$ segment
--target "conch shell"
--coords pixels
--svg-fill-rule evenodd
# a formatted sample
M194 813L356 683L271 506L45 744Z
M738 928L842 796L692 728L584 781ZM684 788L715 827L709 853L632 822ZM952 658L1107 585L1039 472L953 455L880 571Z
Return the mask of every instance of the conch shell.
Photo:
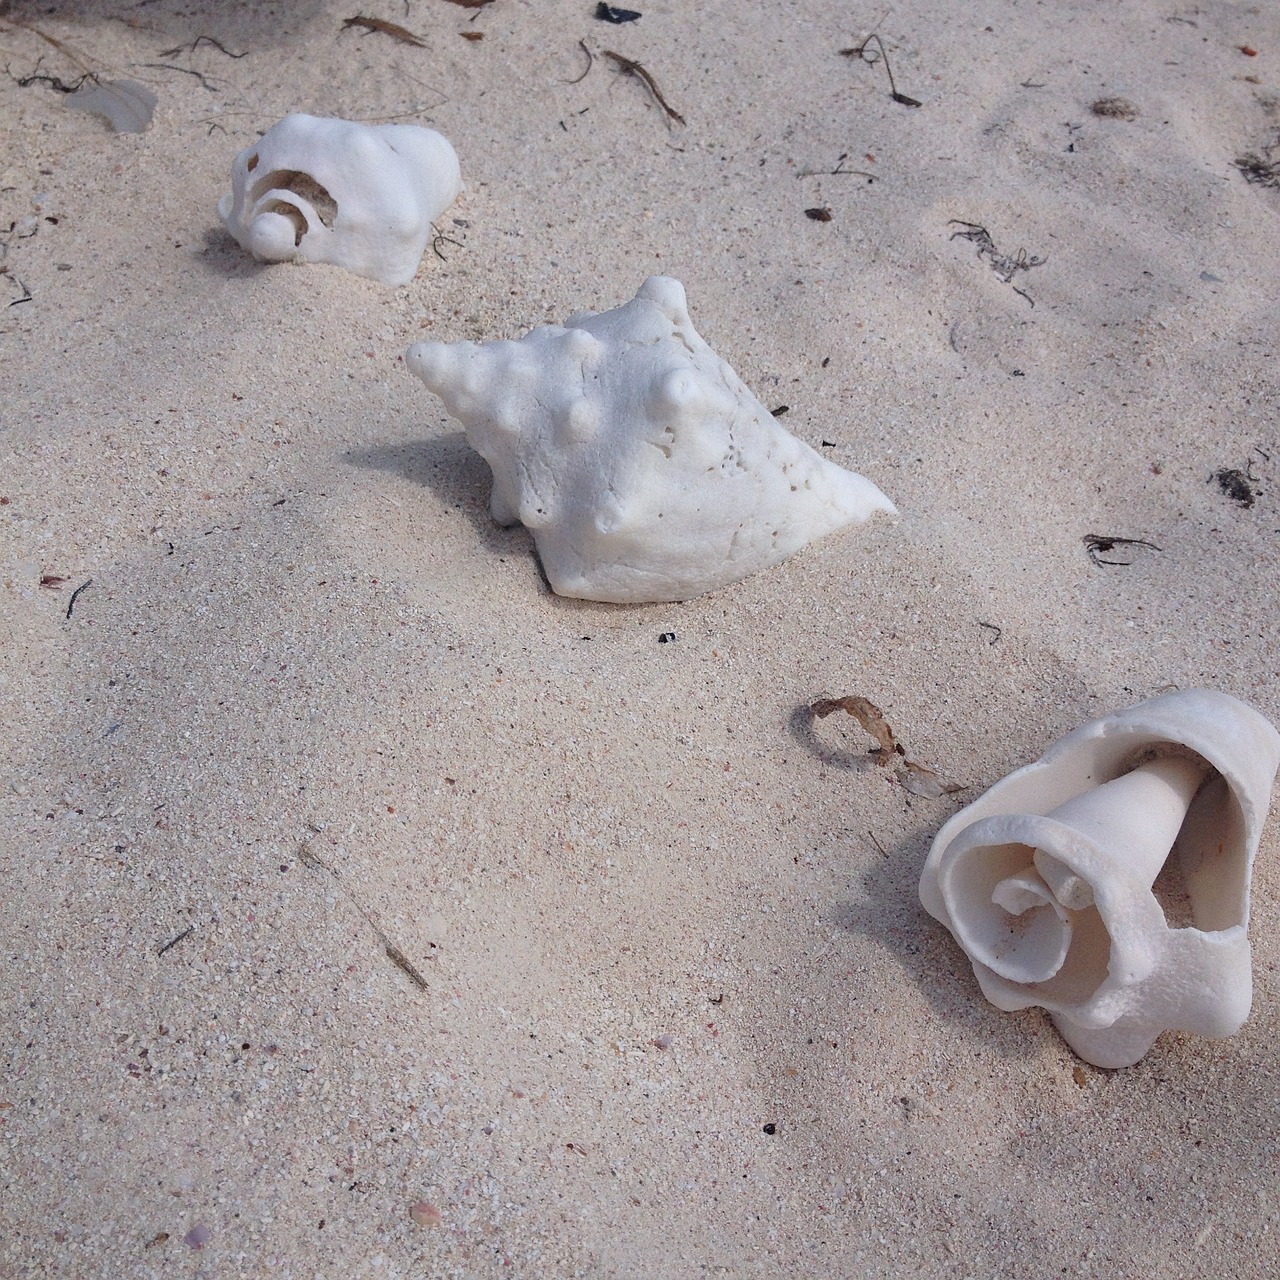
M1161 1032L1173 1029L1222 1038L1239 1031L1251 1006L1251 957L1247 935L1252 867L1280 758L1280 734L1258 712L1227 694L1190 689L1156 698L1088 724L1059 740L1040 760L1010 775L944 825L933 842L920 883L921 902L955 937L969 957L984 995L1003 1011L1044 1006L1072 1050L1093 1065L1111 1068L1132 1065L1145 1055ZM1171 924L1152 887L1170 856L1182 881L1189 923Z
M328 262L390 286L411 282L431 234L431 222L455 200L462 187L457 156L447 139L427 128L400 124L369 125L296 113L288 115L235 157L232 168L232 190L219 201L218 214L240 245L264 261Z
M609 312L574 315L565 326L540 326L516 342L419 344L408 349L406 364L463 423L469 442L494 472L490 511L498 524L522 523L532 530L541 562L554 591L564 596L623 603L684 600L779 563L818 536L895 507L871 481L832 464L785 430L698 334L690 321L684 288L674 278L652 277L629 303Z

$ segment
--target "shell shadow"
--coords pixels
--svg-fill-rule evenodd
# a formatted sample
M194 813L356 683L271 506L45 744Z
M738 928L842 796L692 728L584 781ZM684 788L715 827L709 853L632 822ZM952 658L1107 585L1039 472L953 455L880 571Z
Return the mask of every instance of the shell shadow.
M1048 1021L1037 1009L1012 1016L994 1009L981 994L968 959L943 926L925 912L918 895L919 876L935 832L964 802L952 797L925 799L903 791L905 814L900 838L885 844L872 831L846 827L848 836L874 849L874 859L861 874L861 898L832 902L824 915L827 927L865 937L892 955L907 978L921 991L934 1016L958 1035L981 1042L1005 1059L1024 1059L1034 1053L1039 1043L1028 1030ZM820 731L807 702L793 709L788 721L789 736L824 765L866 778L880 768L875 754L832 743L844 730Z
M441 506L461 511L470 522L483 547L491 553L509 556L526 553L537 559L531 534L521 526L502 527L493 521L487 506L492 477L488 464L470 448L462 431L398 444L385 444L344 451L341 459L349 464L397 476L430 490Z
M810 710L810 703L803 703L794 708L788 719L788 735L822 764L840 769L858 773L866 773L878 767L877 757L867 751L858 751L846 746L833 747L827 739L837 737L836 731L823 736L818 730L815 719Z
M270 267L278 265L261 262L239 244L226 228L219 224L206 226L202 233L203 251L193 257L194 263L205 272L228 280L254 278Z
M861 872L861 900L832 903L828 913L828 926L868 938L892 954L903 973L921 992L934 1018L947 1028L947 1034L981 1046L1004 1060L1026 1060L1041 1050L1048 1017L1037 1008L1010 1015L995 1008L984 997L966 955L944 927L926 913L918 897L919 875L936 829L951 813L945 812L935 821L921 819L913 822L900 839L878 846L876 859ZM917 801L911 807L939 805L940 801Z

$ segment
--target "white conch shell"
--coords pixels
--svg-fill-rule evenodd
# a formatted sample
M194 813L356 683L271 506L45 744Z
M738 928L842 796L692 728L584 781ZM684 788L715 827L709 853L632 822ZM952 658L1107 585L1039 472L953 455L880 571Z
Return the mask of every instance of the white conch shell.
M234 158L231 191L220 200L217 213L240 244L265 262L299 260L334 264L389 285L407 284L415 274L431 232L431 222L455 200L462 187L457 156L449 142L431 129L403 124L368 125L295 113L287 116Z
M633 300L613 311L573 316L564 327L540 326L517 342L419 344L408 349L406 364L464 424L469 442L488 462L494 475L490 512L499 524L523 523L532 530L541 562L553 589L561 595L621 603L684 600L780 562L813 539L894 506L873 483L826 460L783 428L697 333L690 320L683 286L672 278L647 279Z
M1070 1047L1090 1064L1111 1068L1132 1065L1145 1055L1161 1031L1175 1029L1220 1038L1237 1032L1251 1005L1251 961L1247 932L1252 867L1280 756L1280 735L1258 712L1232 697L1212 691L1189 690L1164 695L1084 726L1055 743L1040 760L1013 773L946 823L933 842L919 886L922 905L951 931L970 958L984 995L1004 1011L1043 1006ZM1172 851L1189 900L1191 927L1171 927L1151 887Z

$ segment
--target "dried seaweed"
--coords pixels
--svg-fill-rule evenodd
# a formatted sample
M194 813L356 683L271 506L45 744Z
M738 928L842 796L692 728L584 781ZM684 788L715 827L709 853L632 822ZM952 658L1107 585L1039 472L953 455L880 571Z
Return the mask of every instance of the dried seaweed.
M1280 188L1280 162L1275 157L1276 150L1280 150L1280 138L1276 143L1264 148L1262 153L1249 152L1238 157L1232 162L1247 181L1255 185L1273 188Z
M1029 256L1023 247L1012 257L999 252L987 229L982 225L952 218L947 224L961 228L952 233L949 239L964 238L976 244L979 258L986 257L992 269L1005 283L1009 283L1017 272L1030 270L1048 261L1047 257Z
M1100 117L1131 121L1137 119L1140 114L1139 108L1129 100L1121 97L1105 97L1097 100L1091 104L1091 112Z
M891 762L895 764L895 776L904 790L919 796L932 799L964 790L964 785L946 782L935 770L910 759L881 711L865 697L852 695L841 698L820 700L810 705L808 711L812 718L823 718L837 711L843 711L855 718L863 729L877 744L869 750L879 765L887 767Z
M1243 509L1249 509L1254 506L1258 491L1254 488L1258 478L1252 474L1252 459L1243 471L1237 468L1219 468L1209 478L1210 482L1216 482L1220 491Z

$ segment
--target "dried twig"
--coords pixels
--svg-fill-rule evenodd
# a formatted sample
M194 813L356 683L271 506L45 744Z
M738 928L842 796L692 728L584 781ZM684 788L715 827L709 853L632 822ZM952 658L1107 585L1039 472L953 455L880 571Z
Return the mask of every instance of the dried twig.
M578 45L587 57L587 65L582 74L575 79L564 82L571 85L575 85L585 79L590 72L594 63L594 56L583 40L579 39Z
M421 48L429 47L420 38L401 26L379 18L358 15L343 21L343 29L362 28L368 33L381 33L404 43Z
M204 35L200 35L188 44L178 46L161 52L160 57L172 57L184 52L193 52L203 43L208 43L230 58L239 59L247 56L248 51L237 53L232 53L215 38Z
M191 925L160 947L157 953L157 957L163 956L168 951L188 936L194 931L194 925Z
M650 72L642 64L610 50L603 50L604 54L618 66L622 74L636 76L642 80L669 118L684 126L687 122L684 117L669 104Z
M307 841L302 841L297 850L299 860L309 869L326 873L331 877L346 897L372 927L388 959L404 972L420 989L425 990L429 987L428 981L401 949L385 932L380 923L342 879L338 871L318 856Z
M73 609L78 598L84 591L92 585L93 579L88 579L73 592L69 600L65 617L70 620Z
M883 61L889 80L892 100L902 105L917 108L923 106L921 102L898 91L890 66L886 49L880 36L876 33L872 33L857 47L841 50L841 56L856 57L870 65ZM878 53L868 50L873 39L878 47ZM870 51L875 56L867 56Z

